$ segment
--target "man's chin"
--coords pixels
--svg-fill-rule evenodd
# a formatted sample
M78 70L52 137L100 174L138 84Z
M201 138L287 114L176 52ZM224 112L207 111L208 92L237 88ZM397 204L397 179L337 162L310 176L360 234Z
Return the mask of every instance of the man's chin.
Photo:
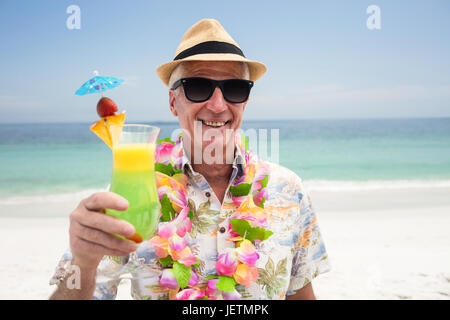
M233 127L233 123L231 122L225 124L225 125L217 127L210 126L200 121L195 121L193 133L194 134L194 138L197 142L197 137L201 137L202 144L200 145L206 146L212 143L216 144L221 145L225 148L228 143L234 144L234 138L236 131Z
M210 136L206 138L205 137L201 143L196 144L197 148L197 158L201 153L202 163L211 165L212 164L232 164L234 159L234 154L235 146L234 139L226 140L222 140L216 136Z

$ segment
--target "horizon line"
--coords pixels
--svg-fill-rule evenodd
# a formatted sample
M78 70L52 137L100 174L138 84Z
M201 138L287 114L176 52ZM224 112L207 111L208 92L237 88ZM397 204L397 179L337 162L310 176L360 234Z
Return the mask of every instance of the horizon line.
M253 119L243 120L242 123L251 122L269 122L286 121L290 122L297 121L316 121L327 120L325 121L333 120L337 121L360 120L429 120L446 119L450 119L450 115L448 116L438 116L416 117L369 117L365 118L361 117L349 118L322 118L316 117L293 119ZM0 120L0 125L11 124L83 124L97 122L95 121L39 121L31 122L33 121L13 122L1 122ZM179 124L179 121L168 121L164 120L150 121L144 120L146 121L139 121L142 123L152 123L175 124Z

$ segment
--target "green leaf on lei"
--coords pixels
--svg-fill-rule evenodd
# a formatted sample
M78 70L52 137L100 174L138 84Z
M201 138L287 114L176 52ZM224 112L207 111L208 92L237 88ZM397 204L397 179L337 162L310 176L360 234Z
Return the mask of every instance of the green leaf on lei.
M268 182L268 176L266 173L266 175L262 180L258 180L261 182L262 186L262 188L265 188L267 186Z
M171 163L168 164L168 165L161 163L155 163L155 171L160 172L169 176L173 176L176 173Z
M218 276L219 280L216 285L219 290L226 291L232 291L234 290L236 285L236 280L235 282L234 278L227 276Z
M268 230L258 227L252 227L247 220L239 219L231 219L230 224L232 229L241 236L250 241L259 240L263 241L269 238L273 233L272 231Z
M261 202L258 206L264 209L264 204L266 200L266 198L263 198Z
M158 260L160 264L164 267L166 267L173 264L174 262L170 255L166 256L168 257L163 258L159 258Z
M162 216L161 217L161 221L165 222L168 221L173 220L171 219L175 218L176 212L173 208L170 200L166 193L164 194L160 201L161 207Z
M174 277L175 277L180 288L182 288L186 287L191 276L191 267L188 267L182 264L177 261L175 261L173 265L173 271Z
M236 282L233 277L228 276L224 276L212 275L213 276L208 276L204 278L207 279L219 279L219 280L216 284L216 285L219 290L226 291L232 291L234 290L237 283Z
M169 137L167 137L163 139L159 139L157 142L157 144L161 144L163 142L167 142L172 144L172 145L176 144L172 141L171 141Z
M242 183L236 186L231 186L229 189L233 196L236 197L245 196L249 194L251 188L251 184L249 183Z

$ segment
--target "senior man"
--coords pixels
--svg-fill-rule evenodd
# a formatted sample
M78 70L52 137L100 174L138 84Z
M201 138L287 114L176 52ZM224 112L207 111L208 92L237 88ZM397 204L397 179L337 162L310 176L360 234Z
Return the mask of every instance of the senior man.
M196 266L196 288L210 286L206 277L216 274L217 259L234 245L230 239L230 231L227 227L228 219L236 209L230 191L230 186L244 175L245 156L237 146L234 139L211 139L211 129L216 136L227 137L227 132L235 132L240 129L253 82L264 74L266 67L261 63L247 59L238 45L215 19L203 19L195 24L185 33L176 52L174 60L159 67L157 72L163 83L169 86L169 104L171 113L177 117L183 132L183 148L182 169L188 178L187 192L193 213L191 229L189 235L189 246L202 263ZM58 286L50 299L115 299L120 281L122 266L128 264L130 255L142 266L152 266L150 274L145 268L136 268L133 274L131 295L136 299L169 299L168 290L159 279L157 269L163 269L152 243L147 241L137 245L130 241L120 239L112 234L130 237L134 234L134 228L128 223L104 214L104 209L126 210L128 202L119 195L109 192L99 192L83 200L70 216L70 250L64 254L51 281ZM316 216L299 177L288 169L273 163L268 163L270 173L264 210L267 220L267 229L274 232L267 240L255 243L258 257L255 267L258 271L257 279L246 285L238 285L232 298L249 299L315 299L311 282L313 278L329 269L328 258L318 226ZM205 150L212 144L216 144L213 160L205 158ZM77 285L68 280L75 275L79 277ZM200 161L193 156L200 150ZM226 293L219 297L230 298Z

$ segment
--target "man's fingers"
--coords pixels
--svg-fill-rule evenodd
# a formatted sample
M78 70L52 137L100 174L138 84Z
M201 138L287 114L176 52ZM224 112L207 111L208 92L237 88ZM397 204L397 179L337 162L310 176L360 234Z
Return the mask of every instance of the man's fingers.
M135 243L131 241L124 240L112 235L97 229L90 228L82 225L77 222L74 222L74 231L77 236L92 243L96 243L101 245L107 248L124 252L130 252L134 251L138 248Z
M111 234L119 234L127 238L133 236L135 232L135 228L129 223L125 221L112 216L97 212L93 211L88 211L84 210L79 212L73 217L75 221L84 226L102 231Z
M75 237L74 240L73 246L75 246L80 250L94 254L101 255L122 256L126 256L130 253L127 252L115 249L108 248L100 244L91 242L87 240L83 239L79 237Z
M92 211L98 211L102 209L112 209L120 211L124 211L128 208L129 204L127 200L121 196L115 193L111 192L99 192L94 194L82 201L82 203L87 210Z

